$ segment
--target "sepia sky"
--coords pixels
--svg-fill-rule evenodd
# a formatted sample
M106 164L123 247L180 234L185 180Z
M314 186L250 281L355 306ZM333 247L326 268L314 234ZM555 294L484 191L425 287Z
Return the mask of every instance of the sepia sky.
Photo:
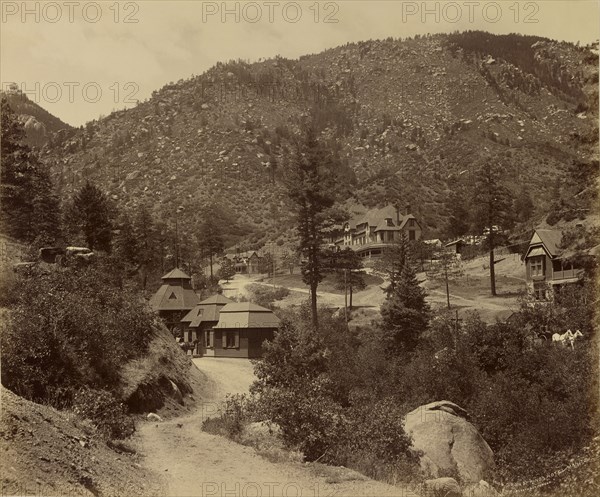
M294 58L304 54L314 53L352 41L476 29L499 33L522 33L587 44L599 38L600 12L597 0L491 1L401 1L345 0L332 2L298 1L217 2L153 0L117 3L113 0L108 2L67 1L45 2L26 2L26 12L21 1L1 1L2 17L0 27L0 79L4 90L9 83L15 83L33 100L68 123L77 126L114 110L132 106L132 102L149 98L152 92L169 82L200 74L219 61L242 58L252 61L277 55Z

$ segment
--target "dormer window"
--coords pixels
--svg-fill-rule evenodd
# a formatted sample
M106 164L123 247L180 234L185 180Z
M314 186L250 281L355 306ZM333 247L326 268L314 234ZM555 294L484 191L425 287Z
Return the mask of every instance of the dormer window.
M386 218L385 221L386 221L386 225L389 227L393 227L394 226L392 218Z

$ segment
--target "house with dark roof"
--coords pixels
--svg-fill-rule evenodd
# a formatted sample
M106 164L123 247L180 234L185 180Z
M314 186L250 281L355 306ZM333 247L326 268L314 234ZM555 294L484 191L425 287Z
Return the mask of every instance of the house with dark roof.
M583 269L575 267L565 256L564 251L561 247L563 233L559 230L543 229L536 229L529 244L525 258L527 287L536 299L542 301L551 299L555 291L566 285L580 282L584 273Z
M162 285L152 297L149 303L151 308L158 313L165 323L168 329L175 335L179 335L183 329L181 319L201 301L191 286L191 277L176 267L171 271L162 277Z
M259 274L264 271L264 258L257 251L247 251L245 252L237 252L233 254L225 254L224 258L225 258L233 262L236 273L245 274Z
M186 314L181 321L183 325L183 333L184 343L194 344L193 354L199 356L214 356L214 326L218 323L220 310L225 306L234 302L220 294L217 294L202 301Z
M385 249L405 235L409 241L415 241L422 238L422 229L415 216L409 213L401 214L399 209L390 204L382 208L369 210L364 214L357 216L344 224L333 244L338 249L350 248L358 253L363 258L376 258L382 255Z
M280 324L279 318L270 310L249 302L242 303L230 303L221 308L219 312L219 322L213 327L214 335L211 343L214 357L260 358L263 352L263 342L267 340L271 341Z

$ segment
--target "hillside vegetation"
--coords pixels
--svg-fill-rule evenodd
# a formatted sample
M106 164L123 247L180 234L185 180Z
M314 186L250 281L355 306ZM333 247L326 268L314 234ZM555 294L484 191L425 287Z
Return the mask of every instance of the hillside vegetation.
M428 36L404 40L390 39L349 44L295 60L276 58L250 64L244 61L221 62L203 74L166 85L133 109L116 112L81 129L56 133L44 149L42 158L53 170L55 183L64 198L70 196L87 180L97 183L123 208L143 203L168 224L174 224L174 212L182 205L180 230L190 234L198 230L204 205L219 205L226 245L240 242L251 249L261 246L266 240L289 240L289 208L281 177L301 125L310 113L321 139L335 154L338 197L351 206L359 202L371 207L389 202L411 207L433 237L444 231L445 202L457 183L470 184L474 165L484 154L501 158L506 183L515 195L524 184L535 207L532 219L544 219L565 175L573 164L589 165L597 161L598 58L593 49L536 37L469 32L460 34Z
M10 106L17 115L23 124L26 131L25 142L27 145L40 148L45 145L53 134L63 130L67 131L73 128L40 106L37 102L33 101L16 87L12 87L5 91L0 91L0 96L6 97Z

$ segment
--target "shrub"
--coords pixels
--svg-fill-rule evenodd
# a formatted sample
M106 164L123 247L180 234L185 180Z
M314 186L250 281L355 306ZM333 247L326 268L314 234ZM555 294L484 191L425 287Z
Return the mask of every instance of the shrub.
M73 411L80 416L91 420L101 434L108 438L114 438L121 439L132 435L135 430L133 419L125 413L123 404L117 401L111 393L105 390L98 390L82 388L77 391L73 397Z
M38 270L20 281L17 303L13 307L9 320L4 321L0 341L2 348L2 384L16 393L34 401L63 403L68 400L63 393L56 397L58 388L76 389L83 387L112 391L118 385L120 368L128 361L144 353L158 326L157 319L138 296L120 288L120 283L109 267L98 262L97 266L67 268L58 268L44 272Z
M243 432L244 426L252 421L252 402L249 396L242 394L237 394L233 395L227 395L224 405L222 414L214 418L208 418L203 421L202 427L204 431L229 438L238 441L240 436Z
M279 286L274 288L269 286L258 284L251 284L246 287L251 294L251 300L257 304L267 308L272 308L275 301L283 299L288 296L290 292L289 289Z

